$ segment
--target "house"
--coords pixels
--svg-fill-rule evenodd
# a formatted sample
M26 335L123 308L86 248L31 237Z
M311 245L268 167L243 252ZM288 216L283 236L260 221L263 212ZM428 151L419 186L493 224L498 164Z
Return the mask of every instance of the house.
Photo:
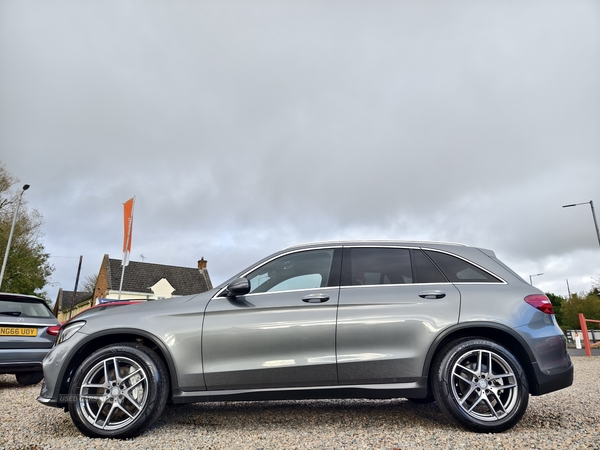
M156 300L201 293L213 289L207 269L207 261L202 258L198 263L197 268L180 267L142 262L132 261L125 267L122 289L120 299L125 300L141 299L150 300ZM93 295L93 304L97 303L98 298L117 300L119 296L119 290L123 268L120 259L112 259L105 253L101 266Z
M60 287L54 307L53 313L61 323L67 320L71 317L93 305L93 293L89 292L77 292L74 299L73 296L74 291L65 291Z

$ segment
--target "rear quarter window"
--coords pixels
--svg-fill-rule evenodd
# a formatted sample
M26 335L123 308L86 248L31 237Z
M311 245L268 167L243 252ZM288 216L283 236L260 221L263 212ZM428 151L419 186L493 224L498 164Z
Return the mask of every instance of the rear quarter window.
M471 283L501 283L502 281L490 273L460 258L444 253L428 250L424 251L435 263L442 271L449 281L456 283L466 282Z

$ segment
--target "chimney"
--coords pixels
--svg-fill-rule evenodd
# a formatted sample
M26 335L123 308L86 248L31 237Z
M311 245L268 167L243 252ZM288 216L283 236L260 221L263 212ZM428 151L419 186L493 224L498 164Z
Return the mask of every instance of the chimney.
M202 256L201 260L198 261L198 268L199 270L206 269L207 265L207 262Z

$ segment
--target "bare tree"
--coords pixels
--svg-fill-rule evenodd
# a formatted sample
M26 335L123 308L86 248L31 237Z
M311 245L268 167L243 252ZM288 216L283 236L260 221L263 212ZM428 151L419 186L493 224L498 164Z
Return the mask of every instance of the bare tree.
M93 274L95 275L87 275L84 279L81 287L81 291L84 292L89 292L93 294L94 293L96 284L98 279L98 274Z

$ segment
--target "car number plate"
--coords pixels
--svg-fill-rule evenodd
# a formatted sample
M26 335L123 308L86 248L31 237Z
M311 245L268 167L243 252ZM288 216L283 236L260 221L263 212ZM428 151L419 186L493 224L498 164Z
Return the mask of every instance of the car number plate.
M0 327L0 336L15 336L36 337L37 335L37 328L10 327Z

